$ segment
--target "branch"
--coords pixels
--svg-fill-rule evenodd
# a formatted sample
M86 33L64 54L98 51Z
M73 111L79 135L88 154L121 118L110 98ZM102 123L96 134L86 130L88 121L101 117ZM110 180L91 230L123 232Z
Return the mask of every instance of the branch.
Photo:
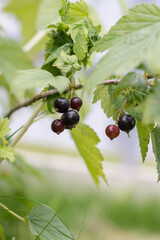
M147 79L151 79L156 77L156 78L160 79L160 78L159 74L156 73L155 75L151 74L145 74L145 76Z
M12 113L16 111L21 108L29 106L33 103L41 99L43 99L49 96L52 96L58 93L59 92L55 89L51 89L53 90L47 90L49 91L42 92L34 96L34 97L27 101L21 104L19 104L13 108L7 113L5 117L10 117ZM102 85L106 85L117 84L122 80L120 79L116 79L112 80L107 80L100 84L99 83L100 87ZM83 85L79 84L77 85L75 85L75 89L78 89L76 90L83 88ZM65 90L67 91L71 89L69 88L67 89Z

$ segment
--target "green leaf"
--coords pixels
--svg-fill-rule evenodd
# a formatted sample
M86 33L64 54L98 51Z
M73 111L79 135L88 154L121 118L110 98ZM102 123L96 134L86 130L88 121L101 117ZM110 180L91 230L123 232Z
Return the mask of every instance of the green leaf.
M52 240L50 239L59 240L75 240L75 238L73 235L63 222L56 214L52 209L45 205L40 205L42 206L38 206L34 207L28 217L28 221L30 229L33 235L37 236L41 240Z
M138 134L140 149L141 149L141 153L143 161L144 163L148 150L148 146L150 139L150 132L148 127L141 122L137 121L136 120L136 125Z
M160 82L158 82L154 88L153 93L152 92L146 100L144 104L144 122L147 123L152 123L156 122L160 124Z
M88 82L88 89L102 82L107 77L114 73L123 74L127 71L129 71L135 67L137 67L144 60L154 72L160 70L160 57L159 59L160 51L159 43L160 39L160 8L153 4L140 4L129 10L129 14L121 18L115 26L111 28L110 32L103 37L95 46L92 50L100 51L109 50L106 55L102 58L96 67Z
M73 50L77 57L79 61L84 60L85 56L86 58L86 54L88 51L88 30L86 26L86 19L85 21L71 25L70 29L70 33L72 38L74 42Z
M94 93L93 103L95 103L100 100L101 100L101 107L108 118L112 117L112 115L113 115L115 111L115 107L114 106L111 102L111 100L110 96L108 92L108 86L101 86L97 87L97 88Z
M89 12L87 4L82 0L78 1L74 3L70 3L69 1L65 0L63 2L63 6L59 12L61 16L62 22L65 24L72 24L82 20L87 17L88 17Z
M77 57L74 55L70 56L68 55L63 51L61 51L60 55L54 63L53 66L54 66L61 70L62 74L67 75L65 74L69 73L73 71L74 73L77 69L77 71L81 70L81 66L79 65Z
M11 129L9 127L9 122L8 118L4 118L2 121L0 117L0 159L9 159L11 163L12 162L15 160L15 153L13 148L11 147L5 146L8 142L5 137L10 131Z
M140 107L138 106L134 107L128 109L127 107L127 110L128 114L132 115L134 118L140 122L141 122L143 117L143 113L141 107L140 105Z
M114 97L114 93L116 86L114 85L109 85L108 88L108 92L110 96L111 103L114 105L113 112L112 114L114 115L112 116L114 120L117 120L117 118L119 114L119 110L124 107L125 104L127 100L125 96L121 95L120 95L116 98ZM122 113L125 112L124 109Z
M56 95L50 96L47 97L47 107L49 112L51 113L55 113L54 104L55 100L61 95L57 94Z
M5 9L5 11L8 11L14 13L20 21L20 22L22 25L22 32L25 37L25 42L27 42L35 33L36 23L37 17L38 7L41 1L42 0L29 0L25 1L19 0L11 0L10 2Z
M105 175L102 169L102 164L103 158L101 154L99 149L96 146L100 141L93 129L86 125L81 123L79 123L76 127L76 128L71 131L71 135L76 145L78 150L82 156L85 161L88 168L94 180L97 185L99 184L99 177L102 177L105 182L107 182Z
M93 104L99 101L100 99L101 101L101 92L103 88L102 86L98 86L94 92L93 95L93 103L92 101Z
M147 87L147 83L146 80L143 75L140 74L135 72L131 72L127 74L116 87L114 92L114 96L117 97L122 93L124 89L138 89L140 91L146 91Z
M151 134L152 142L153 152L154 152L157 163L158 177L158 182L160 179L160 127L157 126L152 132Z
M126 98L122 95L121 95L116 98L114 97L114 93L116 86L114 85L109 85L108 87L108 91L110 95L112 104L114 104L117 109L119 109L123 107L126 101Z
M0 69L3 73L9 85L13 79L14 75L17 69L18 70L32 68L32 64L29 60L26 54L26 53L23 52L20 47L16 42L9 40L0 38Z
M0 146L0 158L3 159L8 159L11 163L14 162L15 158L15 152L13 148L12 147L4 146Z
M46 52L45 56L45 60L46 60L51 56L49 55L54 55L55 51L58 55L58 51L62 50L66 51L66 46L68 47L73 46L73 40L72 40L70 35L68 33L67 35L68 28L66 29L64 25L60 23L59 25L58 23L56 30L58 31L53 30L48 34L49 40L46 44L45 51ZM63 48L59 50L58 50L59 48ZM73 51L72 47L71 50ZM70 45L66 45L67 44L68 44ZM52 56L51 57L52 59ZM54 58L53 59L54 61Z
M134 89L129 89L131 90L127 90L125 93L126 98L130 101L129 102L128 107L130 103L131 107L132 105L136 106L138 104L143 103L146 98L148 95L148 93L142 92L138 90Z
M44 63L44 65L49 63L57 59L59 56L62 50L63 51L68 55L71 55L73 47L73 45L69 43L67 43L63 45L62 46L57 48L57 50L51 52L49 56Z
M9 127L9 122L8 118L4 118L2 121L0 116L0 138L4 137L9 133L11 129Z
M69 85L70 82L69 81L66 77L62 76L59 76L55 77L50 73L47 71L39 69L29 69L31 70L18 71L16 76L12 84L12 91L16 93L17 93L17 98L20 99L24 96L24 91L30 89L38 88L42 88L47 86L50 85L54 87L61 93L66 90Z
M53 0L42 0L39 6L37 20L37 29L40 29L45 28L49 25L59 21L59 16L58 11L61 6L61 1Z

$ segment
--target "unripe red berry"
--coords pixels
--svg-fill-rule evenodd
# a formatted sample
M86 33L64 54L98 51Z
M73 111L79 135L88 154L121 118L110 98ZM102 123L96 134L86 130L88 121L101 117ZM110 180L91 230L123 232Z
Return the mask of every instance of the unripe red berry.
M119 127L115 125L108 125L105 130L106 135L112 140L117 137L119 136L120 132Z
M75 110L79 111L83 103L81 99L79 97L75 97L71 99L70 105L72 109L77 109Z
M65 127L64 123L61 119L57 119L53 121L51 125L51 127L52 131L58 134L58 135L62 132L64 131Z

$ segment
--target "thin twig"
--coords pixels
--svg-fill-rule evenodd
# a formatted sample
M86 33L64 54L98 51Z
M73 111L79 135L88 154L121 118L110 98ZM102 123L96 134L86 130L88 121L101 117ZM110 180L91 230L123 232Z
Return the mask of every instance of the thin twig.
M107 85L111 85L121 83L119 82L123 79L115 79L111 80L107 80L100 84L98 85L100 86Z
M23 50L25 52L29 52L42 38L46 35L47 31L45 30L41 30L37 32L29 41L30 42L28 42L24 45Z
M147 79L151 79L156 77L156 78L160 79L160 75L159 77L158 74L153 75L151 74L144 74Z
M70 93L70 102L72 98L74 93L75 87L75 78L72 72L72 84L71 82L72 87Z
M25 102L21 104L19 104L11 109L5 116L6 117L10 117L11 114L21 108L29 106L33 103L39 100L47 97L50 96L57 94L59 92L55 89L50 89L52 90L47 90L49 91L42 92L36 95L32 98ZM99 83L100 87L102 85L106 85L117 84L122 80L120 79L116 79L112 80L107 80L100 84ZM83 85L79 84L77 84L74 89L78 89L76 90L83 88ZM70 90L70 88L67 88L66 91Z
M123 107L119 109L116 113L119 113L117 117L117 121L118 121L122 112L122 111L126 109L126 106L128 102L128 101L127 99Z
M51 89L53 90L49 90L45 92L42 92L36 95L32 98L21 104L19 104L11 109L5 116L6 117L10 117L11 114L17 110L23 107L25 107L29 106L33 103L39 100L47 97L48 96L54 95L58 93L59 92L55 89Z
M46 102L42 101L40 103L34 111L26 123L17 135L9 145L10 147L14 147L19 141L28 129L33 122L36 117L41 110L44 105L44 103Z
M5 204L0 203L0 206L4 209L9 213L18 219L26 223L26 220L14 212L4 205Z

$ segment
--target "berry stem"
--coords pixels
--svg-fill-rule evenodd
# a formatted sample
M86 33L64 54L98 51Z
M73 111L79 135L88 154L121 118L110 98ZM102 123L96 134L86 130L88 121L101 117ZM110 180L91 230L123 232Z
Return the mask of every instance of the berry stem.
M72 99L75 88L75 78L73 74L73 70L72 73L72 83L71 84L72 86L70 94L70 102L71 100Z
M40 103L34 111L26 123L17 135L9 145L9 146L14 147L19 141L23 136L28 129L34 121L34 120L38 114L41 110L45 103L46 102L42 101Z
M119 109L116 113L119 113L117 117L117 121L118 121L123 110L126 109L126 106L128 102L128 101L127 99L123 107Z

